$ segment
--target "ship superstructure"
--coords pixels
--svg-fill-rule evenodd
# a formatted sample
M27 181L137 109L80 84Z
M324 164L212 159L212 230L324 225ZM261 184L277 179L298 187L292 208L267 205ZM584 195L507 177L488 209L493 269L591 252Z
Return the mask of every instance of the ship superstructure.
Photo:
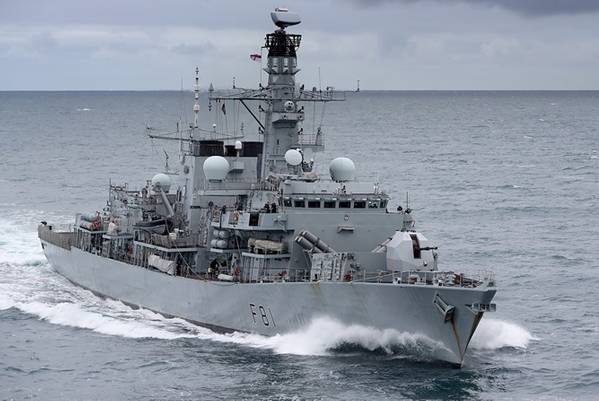
M38 231L45 253L56 270L75 283L109 297L220 330L236 330L270 335L299 329L317 317L328 317L344 323L421 334L439 345L439 358L461 365L470 339L485 311L493 311L494 281L490 274L473 277L438 269L438 248L416 229L410 208L389 208L390 196L377 184L356 182L354 162L343 156L330 161L328 177L316 173L313 154L324 147L324 131L319 127L311 134L304 133L305 105L340 100L344 97L330 88L305 90L296 84L297 54L302 35L287 32L287 27L300 24L299 16L282 9L270 14L277 29L265 37L267 85L254 90L237 89L223 93L210 91L210 104L240 103L256 121L260 140L246 141L244 137L217 133L214 129L200 128L199 72L196 68L192 124L176 138L181 144L180 171L157 173L140 190L111 184L105 210L91 215L77 214L74 226L66 230L43 222Z

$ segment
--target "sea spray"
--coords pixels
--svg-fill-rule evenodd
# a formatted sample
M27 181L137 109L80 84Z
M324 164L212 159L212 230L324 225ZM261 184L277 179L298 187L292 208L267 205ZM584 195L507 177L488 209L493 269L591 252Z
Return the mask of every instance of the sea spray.
M526 348L532 340L538 340L538 338L534 337L529 331L515 323L491 318L483 318L472 339L470 345L471 348L481 350L495 350L503 348Z
M175 330L175 326L165 327L160 322L145 320L138 320L132 317L128 318L127 317L117 318L105 315L100 313L87 310L83 306L72 303L59 303L54 305L37 302L19 303L13 305L24 312L35 315L54 324L79 328L90 329L99 333L130 338L153 338L169 340L186 337L190 338L195 336L191 333L179 332Z
M359 325L345 325L334 319L327 317L320 317L314 319L306 326L295 331L270 337L258 336L236 335L237 339L242 339L250 345L271 349L276 353L283 354L306 355L325 355L350 344L355 349L361 349L367 351L382 351L388 354L393 354L399 350L403 352L407 350L423 353L427 353L435 349L443 348L442 344L436 342L421 335L410 333L404 333L390 329L383 330Z

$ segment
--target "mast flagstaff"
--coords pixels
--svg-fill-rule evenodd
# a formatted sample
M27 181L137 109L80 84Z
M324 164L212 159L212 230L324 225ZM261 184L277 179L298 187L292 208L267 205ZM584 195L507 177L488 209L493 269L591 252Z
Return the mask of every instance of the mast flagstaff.
M199 89L200 91L199 82L199 69L196 65L195 74L194 95L195 102L193 108L194 118L193 127L191 128L198 128L198 123L200 107L199 100Z

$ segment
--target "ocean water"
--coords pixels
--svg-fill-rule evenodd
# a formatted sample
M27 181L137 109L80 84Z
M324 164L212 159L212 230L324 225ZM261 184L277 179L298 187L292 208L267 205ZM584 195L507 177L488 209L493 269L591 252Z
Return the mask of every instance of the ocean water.
M461 370L430 359L416 334L387 332L365 327L346 327L330 319L318 319L299 331L270 338L238 333L223 335L178 319L169 319L143 309L133 309L117 301L99 298L59 277L45 259L35 235L39 220L68 222L75 212L100 210L105 202L108 180L140 185L163 167L165 150L172 166L177 166L177 143L148 140L144 133L144 126L173 129L183 110L191 110L190 92L0 92L0 399L78 400L141 399L192 400L383 400L390 399L594 400L599 390L599 211L599 92L366 92L348 94L347 101L327 105L324 121L327 148L314 159L323 173L332 157L347 156L355 160L359 179L379 182L402 204L408 194L420 231L438 243L443 267L471 272L494 270L498 281L497 312L484 317ZM230 111L214 120L231 132L244 120L248 138L255 130L250 121ZM202 122L209 126L214 122L203 97ZM306 120L321 120L320 112Z

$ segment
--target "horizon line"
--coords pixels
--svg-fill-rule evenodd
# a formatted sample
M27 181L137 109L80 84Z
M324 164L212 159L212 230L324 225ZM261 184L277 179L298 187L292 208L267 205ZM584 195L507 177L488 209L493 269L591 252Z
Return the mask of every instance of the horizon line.
M333 91L340 92L358 93L365 92L597 92L599 89L362 89L358 92L354 89L336 89ZM0 89L0 93L23 92L193 92L193 89ZM215 91L224 91L233 90L233 88L215 88ZM202 88L201 92L207 92L209 88ZM246 90L252 88L234 88L241 90Z

